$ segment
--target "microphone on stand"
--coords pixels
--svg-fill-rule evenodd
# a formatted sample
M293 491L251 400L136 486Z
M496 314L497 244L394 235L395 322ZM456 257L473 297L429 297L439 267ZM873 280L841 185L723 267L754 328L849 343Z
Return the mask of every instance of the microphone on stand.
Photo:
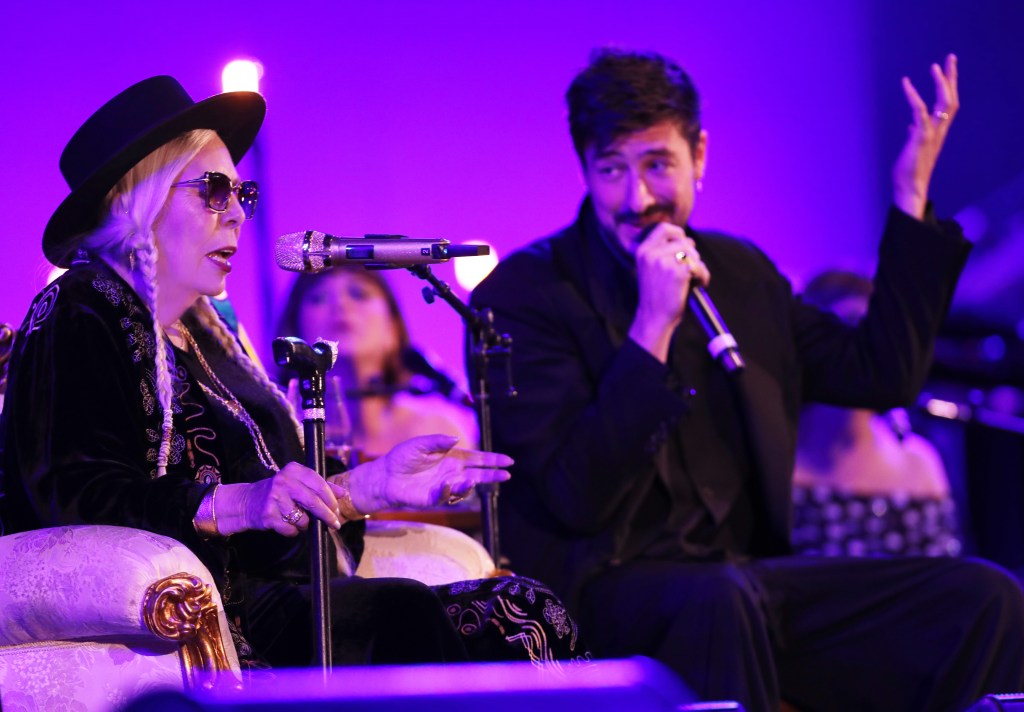
M311 230L287 234L278 238L275 248L275 261L280 268L296 272L319 273L346 261L359 263L368 268L396 268L417 265L443 263L454 257L489 255L489 247L485 245L454 245L445 239L417 239L400 235L370 234L360 237L339 237Z
M691 282L688 295L688 301L692 310L709 339L707 348L713 359L719 362L726 372L730 374L741 371L745 368L745 363L739 351L738 344L721 317L703 286ZM645 227L640 236L640 241L644 240L659 223Z

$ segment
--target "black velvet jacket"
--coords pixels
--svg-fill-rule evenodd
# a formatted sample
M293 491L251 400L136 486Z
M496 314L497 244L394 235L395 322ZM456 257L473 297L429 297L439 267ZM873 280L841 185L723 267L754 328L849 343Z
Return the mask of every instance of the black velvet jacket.
M258 460L250 432L219 404L207 398L197 381L208 379L193 355L175 350L173 422L174 432L167 475L156 478L156 458L161 436L162 413L156 396L152 317L133 290L100 259L73 267L36 297L20 329L14 350L0 434L3 449L3 484L2 515L6 533L49 526L89 523L136 527L176 538L195 552L227 592L226 582L238 575L302 579L308 567L304 536L292 540L273 533L249 532L204 541L195 531L191 521L205 492L215 483L251 482L272 475ZM286 412L202 330L187 315L185 320L210 366L257 422L278 465L304 460L299 438ZM347 526L351 547L358 551L362 523Z
M935 334L945 314L969 247L955 225L920 222L893 208L882 240L874 296L866 318L856 329L801 301L768 258L750 242L719 234L691 232L713 277L707 291L738 342L748 368L731 381L706 353L706 338L689 313L673 336L669 363L664 365L626 336L638 302L634 267L604 238L588 199L573 225L506 257L472 294L473 306L492 308L498 330L512 335L512 368L519 397L504 396L504 364L493 361L492 400L493 447L517 460L499 498L502 544L514 570L549 583L571 605L585 579L615 562L650 556L697 561L780 555L789 552L791 483L798 412L804 400L881 409L911 403L926 376Z

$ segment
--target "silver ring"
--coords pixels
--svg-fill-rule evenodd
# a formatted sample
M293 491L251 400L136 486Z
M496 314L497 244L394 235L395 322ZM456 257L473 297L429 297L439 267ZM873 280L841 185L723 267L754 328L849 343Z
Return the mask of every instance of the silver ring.
M297 506L286 514L282 516L283 521L291 525L295 525L300 520L303 515L303 510Z
M949 120L950 116L947 112L939 110L934 110L933 115L937 120L944 121Z
M687 253L681 250L676 252L674 256L676 261L681 264L687 260Z
M447 499L446 504L450 506L457 504L465 500L467 496L466 494L453 494Z

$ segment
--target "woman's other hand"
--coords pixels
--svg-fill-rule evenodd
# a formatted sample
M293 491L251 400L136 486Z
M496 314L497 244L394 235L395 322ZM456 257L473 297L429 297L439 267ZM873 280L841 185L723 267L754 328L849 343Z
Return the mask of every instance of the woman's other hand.
M357 510L367 514L390 507L428 507L446 504L451 497L459 498L468 494L479 483L506 481L511 476L503 469L513 464L512 459L503 454L454 448L458 438L447 435L428 435L411 438L397 445L381 458L364 464L351 471L349 483L352 500Z
M342 523L335 493L325 480L313 470L295 462L290 462L272 477L254 483L221 485L216 496L216 515L219 533L224 536L247 530L272 530L287 536L293 536L308 528L312 517L319 519L334 529L339 529Z
M932 63L931 70L936 90L935 107L931 112L907 76L902 79L903 89L912 112L913 122L909 128L908 139L897 159L893 171L895 205L906 213L918 219L923 219L931 176L952 122L959 108L957 58L952 53L946 57L944 69Z

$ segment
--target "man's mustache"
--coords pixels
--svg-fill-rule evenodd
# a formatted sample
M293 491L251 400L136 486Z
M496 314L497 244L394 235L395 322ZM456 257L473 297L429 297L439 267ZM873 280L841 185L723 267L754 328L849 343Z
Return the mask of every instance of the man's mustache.
M626 224L635 227L642 227L659 222L670 221L675 212L675 208L674 204L656 204L647 208L641 214L630 210L622 211L616 214L615 219L618 224Z

